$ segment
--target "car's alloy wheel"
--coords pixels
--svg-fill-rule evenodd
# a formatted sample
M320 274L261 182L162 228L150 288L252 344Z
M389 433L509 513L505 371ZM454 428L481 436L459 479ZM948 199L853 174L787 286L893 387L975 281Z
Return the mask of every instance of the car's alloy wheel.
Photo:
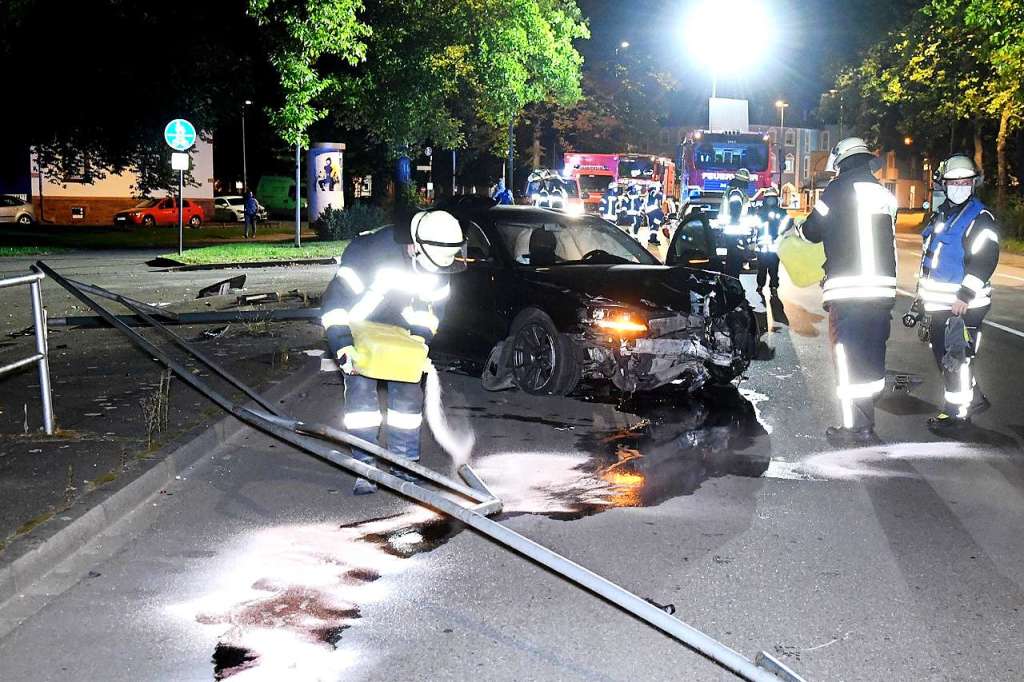
M142 224L147 227L153 227L156 223L155 218L149 215L143 216Z
M17 223L23 225L30 225L34 222L32 216L25 214L21 214L17 219Z
M201 225L201 218L198 216L194 216L189 219L188 223L190 227L197 228Z
M579 369L574 356L572 342L558 332L551 319L543 311L532 309L520 314L512 326L511 335L511 366L516 385L527 393L541 395L565 395L574 389L579 379Z

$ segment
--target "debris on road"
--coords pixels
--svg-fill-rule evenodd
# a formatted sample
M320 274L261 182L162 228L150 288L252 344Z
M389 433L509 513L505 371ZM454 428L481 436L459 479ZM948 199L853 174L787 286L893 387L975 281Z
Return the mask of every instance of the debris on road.
M210 297L227 295L232 290L240 290L244 288L246 280L246 275L242 274L210 285L199 290L196 299L200 299Z

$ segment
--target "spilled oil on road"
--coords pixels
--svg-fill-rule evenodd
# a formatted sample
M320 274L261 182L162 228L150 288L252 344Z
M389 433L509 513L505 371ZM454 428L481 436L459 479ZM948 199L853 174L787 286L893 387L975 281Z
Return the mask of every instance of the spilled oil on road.
M461 530L462 525L415 506L405 513L346 525L324 523L271 527L248 533L223 553L224 563L208 592L192 601L171 607L171 612L194 623L216 640L212 661L214 680L338 679L360 660L358 652L340 646L345 632L362 617L361 607L387 599L392 585L387 579L401 573L408 567L407 559L441 546Z
M771 457L770 439L764 426L759 422L754 404L733 387L708 388L694 396L683 396L669 391L617 400L617 410L638 418L629 428L604 432L577 428L576 450L569 452L523 452L488 455L474 462L475 470L502 500L506 515L539 514L566 521L613 508L652 506L681 495L693 494L706 479L729 475L757 477L767 470ZM602 396L590 393L591 400L599 401Z

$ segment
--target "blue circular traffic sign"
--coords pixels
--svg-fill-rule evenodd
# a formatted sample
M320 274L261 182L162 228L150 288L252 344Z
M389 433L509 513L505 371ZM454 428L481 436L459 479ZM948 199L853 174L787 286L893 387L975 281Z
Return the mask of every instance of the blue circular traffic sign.
M185 151L192 147L196 140L196 131L194 126L188 121L184 119L174 119L166 125L164 132L164 138L168 145L177 151Z

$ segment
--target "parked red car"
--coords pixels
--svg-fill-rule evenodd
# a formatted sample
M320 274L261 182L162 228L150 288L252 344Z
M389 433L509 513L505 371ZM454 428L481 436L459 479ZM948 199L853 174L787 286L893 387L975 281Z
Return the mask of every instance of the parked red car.
M176 200L173 196L160 199L146 199L133 208L116 213L113 220L115 225L141 225L149 227L157 225L172 225L178 222L178 212ZM205 219L205 212L201 206L185 198L183 202L183 222L191 227L199 227Z

